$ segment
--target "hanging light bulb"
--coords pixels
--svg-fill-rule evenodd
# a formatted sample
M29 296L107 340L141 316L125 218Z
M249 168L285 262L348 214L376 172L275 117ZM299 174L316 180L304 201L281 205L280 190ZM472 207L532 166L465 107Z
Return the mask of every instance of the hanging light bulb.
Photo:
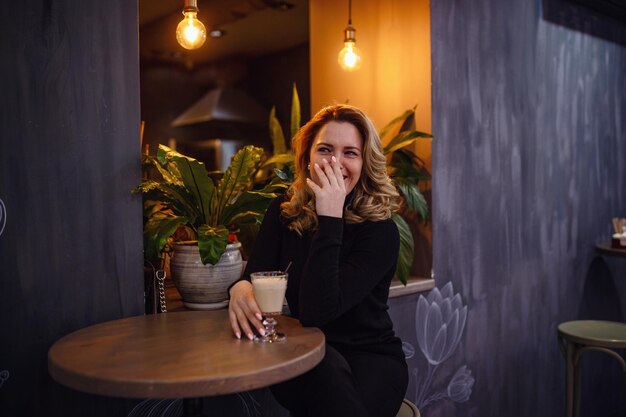
M355 71L359 69L361 65L361 54L360 50L356 47L355 43L354 34L355 30L350 25L345 31L346 35L344 42L344 46L340 52L339 51L338 60L339 64L343 70L348 71Z
M206 29L203 23L197 19L198 8L197 5L197 0L185 0L185 6L183 12L184 18L178 25L176 31L176 37L179 44L186 49L196 49L202 46L206 39Z
M361 65L361 52L356 46L356 41L355 37L356 29L352 26L351 17L351 0L349 0L349 14L348 25L344 31L344 46L338 56L338 62L341 68L346 71L355 71L359 69Z

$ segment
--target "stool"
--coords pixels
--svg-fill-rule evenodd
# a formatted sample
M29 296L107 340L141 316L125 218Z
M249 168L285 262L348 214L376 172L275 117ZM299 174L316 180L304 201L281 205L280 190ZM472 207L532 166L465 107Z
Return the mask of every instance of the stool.
M420 413L416 406L413 403L406 399L404 399L400 408L396 416L397 417L420 417Z
M581 320L561 323L558 327L558 335L559 347L566 360L566 417L579 417L580 399L580 373L579 366L581 354L587 351L599 351L609 354L619 362L624 372L626 372L626 361L612 348L626 348L626 324L617 322L605 321Z

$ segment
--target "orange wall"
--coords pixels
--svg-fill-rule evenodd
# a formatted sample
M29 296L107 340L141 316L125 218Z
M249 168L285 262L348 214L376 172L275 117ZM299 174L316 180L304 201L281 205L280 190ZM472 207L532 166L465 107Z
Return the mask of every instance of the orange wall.
M310 0L310 35L311 109L312 113L329 104L346 102L362 108L372 119L379 130L392 119L417 104L416 119L416 130L431 132L431 63L430 40L430 9L428 0L352 0L352 23L356 30L356 43L362 53L362 64L360 69L351 73L343 71L338 65L337 54L343 46L343 34L348 18L348 0ZM430 226L412 224L415 239L415 259L411 274L424 277L430 275L432 264L432 231ZM431 141L419 140L414 150L427 164L427 168L432 172ZM430 200L430 184L423 184L422 189Z
M346 102L362 108L372 119L379 130L394 117L417 104L416 121L418 130L431 132L431 65L430 42L430 12L428 0L352 0L352 23L356 30L356 44L362 52L362 67L353 73L342 71L337 62L337 54L343 46L343 31L348 21L348 0L310 0L311 109L312 113L329 104ZM430 142L421 140L417 149L418 153L427 160L430 169Z

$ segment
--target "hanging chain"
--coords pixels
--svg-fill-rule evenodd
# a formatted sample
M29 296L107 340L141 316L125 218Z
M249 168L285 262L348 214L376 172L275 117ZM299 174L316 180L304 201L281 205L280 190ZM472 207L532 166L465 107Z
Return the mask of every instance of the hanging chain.
M167 313L166 299L164 286L164 282L166 277L166 273L164 269L160 269L155 272L155 275L158 281L159 298L160 304L160 309L162 313Z

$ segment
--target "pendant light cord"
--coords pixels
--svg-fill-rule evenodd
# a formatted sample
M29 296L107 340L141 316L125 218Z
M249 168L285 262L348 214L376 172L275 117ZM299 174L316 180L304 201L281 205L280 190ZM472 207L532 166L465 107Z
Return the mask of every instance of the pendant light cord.
M350 25L352 24L351 17L351 0L349 0L349 17L348 24Z

